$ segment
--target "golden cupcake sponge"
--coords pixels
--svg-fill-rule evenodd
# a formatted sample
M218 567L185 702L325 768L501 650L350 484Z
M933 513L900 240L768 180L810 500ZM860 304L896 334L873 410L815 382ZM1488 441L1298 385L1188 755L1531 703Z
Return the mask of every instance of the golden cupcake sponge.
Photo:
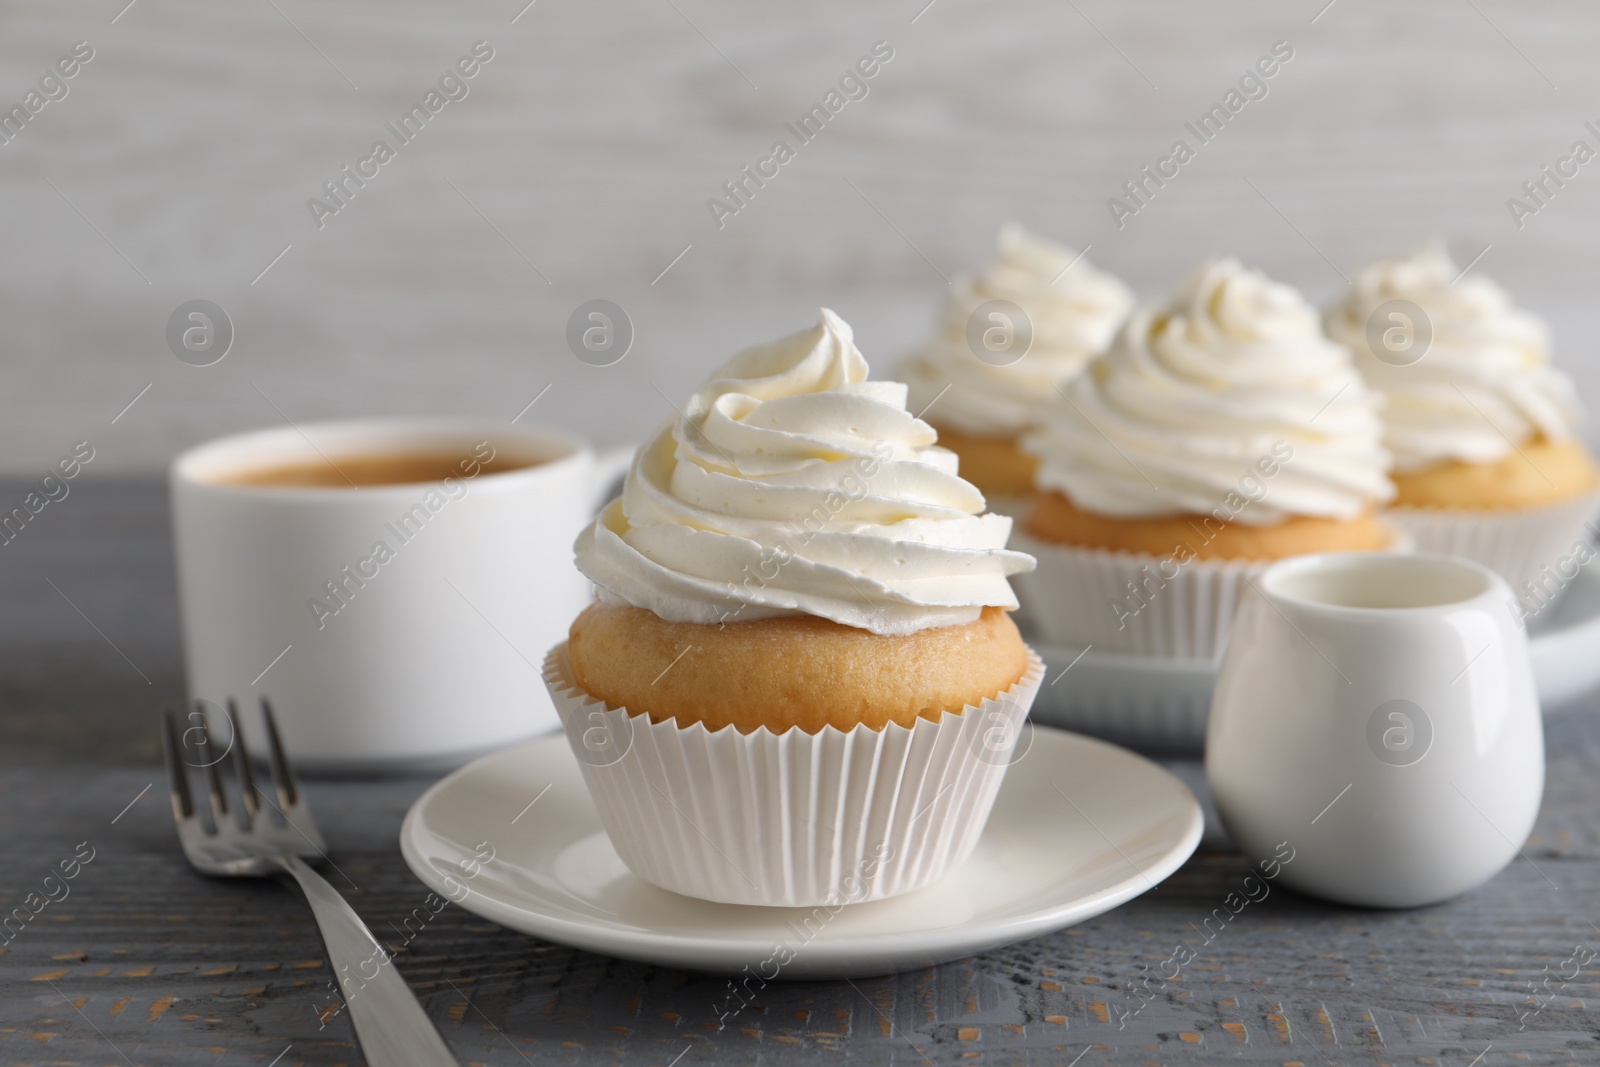
M1159 557L1178 556L1180 563L1189 560L1274 560L1319 552L1384 550L1393 546L1394 533L1371 512L1351 521L1294 515L1277 524L1259 526L1223 521L1214 516L1197 514L1131 519L1105 516L1082 509L1060 492L1048 491L1037 494L1026 527L1036 537L1056 544Z
M1542 507L1565 502L1592 491L1600 481L1600 472L1585 446L1575 438L1554 441L1542 436L1518 446L1519 450L1496 462L1473 464L1451 461L1411 473L1396 472L1392 476L1398 490L1396 507L1492 511Z
M1004 610L988 606L973 623L925 629L908 635L880 635L813 616L794 616L714 624L672 622L632 605L595 602L573 622L568 640L575 684L592 696L660 723L670 719L685 727L702 721L710 730L732 725L745 734L764 726L777 733L795 727L812 734L829 725L844 731L861 724L878 730L891 722L906 726L988 700L1020 680L1028 668L1027 650L1016 627Z

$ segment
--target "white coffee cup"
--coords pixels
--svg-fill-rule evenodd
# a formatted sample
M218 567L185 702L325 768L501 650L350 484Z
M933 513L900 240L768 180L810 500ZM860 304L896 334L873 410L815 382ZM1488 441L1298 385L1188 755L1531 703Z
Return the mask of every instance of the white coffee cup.
M1455 556L1342 553L1295 558L1275 565L1257 579L1239 608L1212 701L1206 744L1206 767L1216 805L1233 840L1251 858L1278 867L1284 884L1350 905L1416 907L1448 899L1489 879L1515 857L1536 820L1544 783L1542 724L1525 638L1504 580L1482 565Z
M302 425L229 436L184 452L171 464L170 482L185 657L191 698L221 707L231 697L246 709L269 697L290 756L304 770L327 771L441 770L501 745L560 727L538 665L592 596L590 583L572 566L572 542L628 459L625 453L598 458L583 441L560 431L483 420L392 418ZM360 457L418 453L459 455L454 474L433 482L331 488L242 484L246 472ZM487 470L481 461L490 455L510 469Z

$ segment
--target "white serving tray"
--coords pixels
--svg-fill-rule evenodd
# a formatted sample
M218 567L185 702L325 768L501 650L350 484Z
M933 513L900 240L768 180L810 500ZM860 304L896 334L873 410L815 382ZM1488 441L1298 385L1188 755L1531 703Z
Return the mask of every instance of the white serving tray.
M1037 722L1099 736L1142 749L1167 752L1198 752L1203 750L1208 712L1218 664L1212 661L1180 660L1052 646L1029 640L1049 668L1030 716ZM1577 701L1600 683L1600 568L1584 568L1558 601L1529 624L1530 652L1542 706L1547 718L1581 706Z

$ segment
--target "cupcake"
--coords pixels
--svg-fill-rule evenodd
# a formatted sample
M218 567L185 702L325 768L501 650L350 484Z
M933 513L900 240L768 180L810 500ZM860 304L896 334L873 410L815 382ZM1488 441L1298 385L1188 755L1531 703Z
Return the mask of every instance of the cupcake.
M1366 380L1386 397L1387 445L1394 455L1397 496L1390 518L1413 535L1420 550L1463 555L1498 570L1524 599L1547 600L1552 568L1589 540L1585 528L1600 504L1600 470L1575 431L1583 413L1571 380L1549 363L1549 334L1542 320L1514 306L1499 285L1476 273L1462 276L1443 248L1435 245L1366 267L1357 276L1347 300L1327 314L1328 333L1354 349Z
M1377 398L1356 373L1349 350L1323 336L1317 312L1296 291L1226 258L1198 268L1167 305L1136 310L1107 353L1067 389L1045 426L1023 442L1040 461L1037 496L1018 545L1038 556L1038 569L1019 583L1019 592L1042 637L1054 643L1139 654L1211 659L1220 656L1243 585L1274 561L1303 553L1390 549L1400 542L1377 512L1393 496Z
M1073 251L1037 238L1012 223L1001 230L995 262L983 278L958 280L944 304L937 337L907 360L900 372L910 386L910 406L938 429L940 443L960 456L962 473L1003 513L1018 514L1032 493L1036 459L1018 447L1019 437L1041 424L1043 411L1059 396L1057 389L1079 375L1092 357L1104 350L1133 305L1132 293L1117 279L1096 269Z
M736 353L638 451L622 492L575 543L578 567L595 583L598 596L546 661L545 676L611 842L635 875L666 889L714 901L779 906L837 904L892 896L929 885L966 858L982 829L1043 670L1006 613L1017 605L1007 577L1032 567L1029 556L1005 549L1012 520L984 512L983 495L957 475L957 457L936 445L934 429L908 412L904 384L872 381L848 325L825 309L817 327Z

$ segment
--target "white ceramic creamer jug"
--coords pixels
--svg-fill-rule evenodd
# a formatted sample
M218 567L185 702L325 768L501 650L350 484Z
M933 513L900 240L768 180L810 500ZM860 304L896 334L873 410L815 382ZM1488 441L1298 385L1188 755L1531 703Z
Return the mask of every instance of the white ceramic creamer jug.
M1215 801L1233 841L1254 860L1266 859L1287 842L1295 858L1282 867L1281 881L1296 889L1341 903L1402 908L1442 901L1483 883L1513 859L1531 831L1543 795L1544 761L1541 717L1523 627L1507 606L1513 599L1502 578L1480 565L1456 557L1378 553L1337 553L1285 560L1256 579L1240 607L1218 679L1208 727L1205 762Z

